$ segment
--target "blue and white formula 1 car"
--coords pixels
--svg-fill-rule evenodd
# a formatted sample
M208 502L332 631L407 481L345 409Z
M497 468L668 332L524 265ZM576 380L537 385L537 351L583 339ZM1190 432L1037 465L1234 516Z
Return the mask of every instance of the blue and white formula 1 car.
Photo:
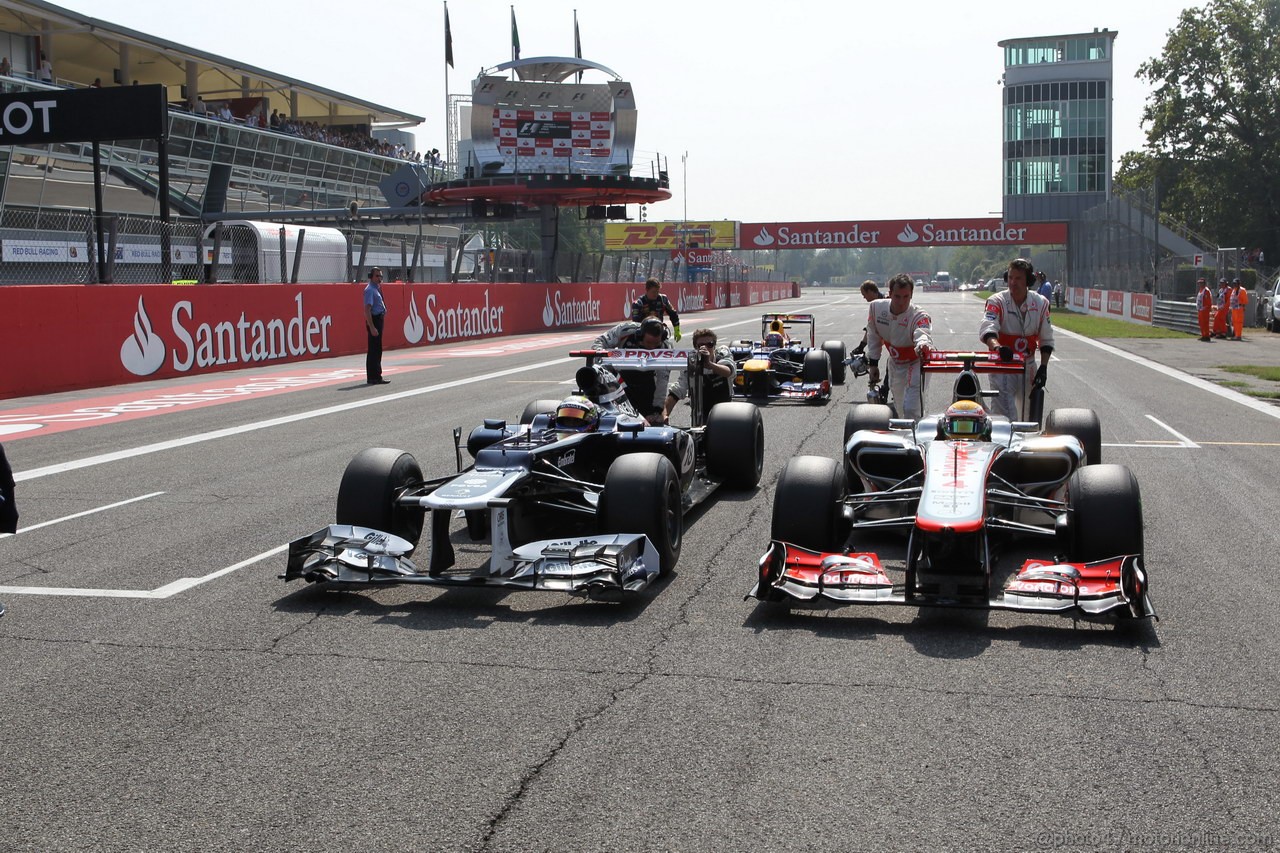
M568 430L556 417L566 406L556 399L530 402L517 425L490 419L472 431L464 444L474 463L462 468L461 429L453 431L459 473L425 480L414 456L399 450L373 447L358 454L347 467L338 489L336 523L291 543L284 579L361 585L414 584L481 586L559 591L596 598L615 598L641 590L677 564L684 532L684 512L720 488L753 489L758 483L763 465L764 435L761 413L749 403L720 403L712 408L705 424L699 423L701 379L696 350L588 351L573 352L587 361L575 375L583 413ZM692 427L650 426L628 402L617 371L688 370ZM459 568L451 533L452 520L464 518L466 539L490 544L491 554L479 567ZM430 531L430 553L423 571L409 558L426 527Z

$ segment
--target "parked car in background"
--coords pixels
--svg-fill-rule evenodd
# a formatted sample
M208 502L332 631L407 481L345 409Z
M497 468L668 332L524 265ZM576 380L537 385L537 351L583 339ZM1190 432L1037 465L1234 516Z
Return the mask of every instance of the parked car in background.
M1280 278L1279 278L1264 295L1260 302L1260 323L1269 331L1275 333L1280 332Z

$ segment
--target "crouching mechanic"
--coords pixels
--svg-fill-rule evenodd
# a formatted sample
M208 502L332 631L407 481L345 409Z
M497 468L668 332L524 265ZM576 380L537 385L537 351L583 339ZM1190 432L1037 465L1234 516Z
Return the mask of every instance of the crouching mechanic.
M619 370L619 376L623 380L625 393L632 406L652 425L660 425L666 422L669 409L667 405L671 370L663 368L649 371ZM599 350L624 349L648 349L653 350L670 348L671 344L667 337L667 326L657 317L649 317L640 322L625 321L616 325L595 339L593 348Z
M930 315L911 304L915 284L909 275L898 274L889 281L889 297L871 302L867 324L867 360L869 367L869 383L874 388L880 381L879 361L882 348L889 353L888 375L891 391L901 417L917 420L921 417L924 382L920 359L927 359L932 347Z
M718 403L732 400L732 385L736 372L736 365L728 347L719 345L716 333L708 328L699 328L692 333L692 345L698 353L702 378L701 423L705 424L711 408ZM675 407L688 393L688 372L677 371L669 387L663 413L668 420Z
M1034 274L1032 264L1024 259L1016 259L1009 264L1007 289L988 297L979 331L980 338L990 350L999 352L1002 360L1011 360L1014 352L1026 357L1024 374L996 374L991 377L992 387L1000 393L992 408L998 414L1017 421L1019 408L1025 409L1027 395L1034 383L1046 384L1049 359L1054 349L1054 337L1050 317L1050 307L1048 299L1028 289ZM1037 370L1036 352L1040 351L1040 364Z

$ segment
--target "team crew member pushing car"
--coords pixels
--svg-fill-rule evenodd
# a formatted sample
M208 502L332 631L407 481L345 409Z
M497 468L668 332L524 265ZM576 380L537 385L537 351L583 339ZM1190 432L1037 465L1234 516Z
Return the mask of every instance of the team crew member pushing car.
M718 339L715 332L708 328L699 328L692 333L692 344L699 354L700 367L703 377L701 406L702 410L701 422L706 423L711 408L718 403L732 401L732 386L736 372L736 365L730 350L727 346L718 345ZM677 371L669 389L664 411L665 416L669 418L671 411L688 393L688 374L683 371Z
M984 316L979 329L979 337L990 350L999 352L1003 359L1011 360L1014 352L1026 358L1024 375L998 374L991 377L992 387L1000 392L992 409L1012 420L1017 420L1020 404L1025 404L1026 395L1033 381L1043 385L1047 379L1047 367L1054 345L1053 329L1050 320L1050 306L1047 298L1029 290L1029 282L1033 280L1034 268L1026 259L1017 259L1009 263L1007 289L987 298ZM1041 352L1039 370L1036 366L1037 349Z
M876 300L870 304L867 326L867 359L869 366L869 384L874 388L880 382L879 359L883 347L889 354L888 376L891 390L902 417L920 419L922 412L923 378L920 359L927 358L932 347L930 315L911 303L915 283L909 275L898 274L889 281L889 298Z
M633 322L639 323L648 317L657 317L660 321L670 317L676 342L681 340L680 321L678 314L665 294L661 293L661 284L658 279L650 277L645 284L645 295L635 300L632 305L631 318Z
M618 371L625 384L625 392L628 399L638 412L651 424L660 425L664 423L673 401L668 407L670 369L658 369L651 371L622 370ZM640 322L623 321L595 339L593 348L599 350L622 349L662 349L670 346L666 325L656 317L649 317Z

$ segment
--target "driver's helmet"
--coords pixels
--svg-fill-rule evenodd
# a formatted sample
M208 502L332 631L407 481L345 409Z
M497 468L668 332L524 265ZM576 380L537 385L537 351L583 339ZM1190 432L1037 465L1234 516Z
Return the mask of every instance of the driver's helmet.
M601 416L599 407L584 396L575 395L563 400L556 409L555 426L556 430L579 432L593 431L598 428Z
M781 347L785 345L784 326L782 320L776 319L770 323L769 332L765 337L764 342L766 346L775 347Z
M970 400L961 400L952 404L943 415L942 432L947 439L960 439L975 440L985 438L989 428L989 422L986 412L978 403Z

